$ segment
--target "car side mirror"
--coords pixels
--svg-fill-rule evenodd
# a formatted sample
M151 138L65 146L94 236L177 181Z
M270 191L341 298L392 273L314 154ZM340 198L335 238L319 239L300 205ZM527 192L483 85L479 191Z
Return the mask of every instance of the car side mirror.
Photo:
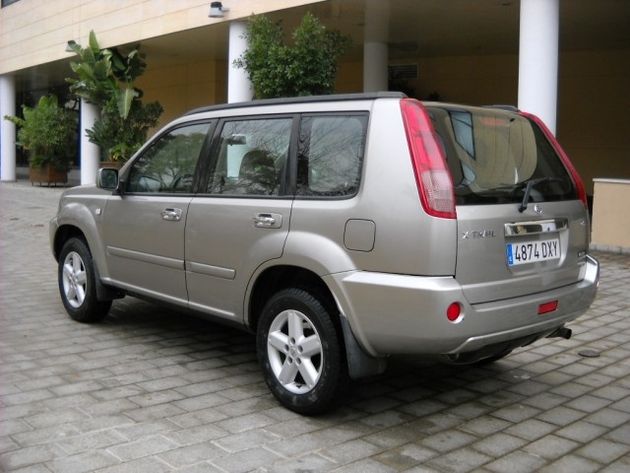
M97 187L108 190L116 190L118 186L119 182L118 169L108 168L102 168L98 170L97 177Z

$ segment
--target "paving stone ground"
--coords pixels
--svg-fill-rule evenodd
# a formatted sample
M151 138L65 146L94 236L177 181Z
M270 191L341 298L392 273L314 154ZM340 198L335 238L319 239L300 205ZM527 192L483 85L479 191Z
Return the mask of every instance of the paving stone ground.
M56 266L48 247L48 221L55 212L61 190L2 183L0 191L0 470L37 473L126 472L322 472L465 472L630 472L630 257L599 253L603 274L598 297L588 313L569 326L575 331L572 340L544 340L485 367L454 368L411 360L393 360L386 375L353 385L342 408L319 418L301 417L279 406L266 388L255 358L254 336L131 298L115 302L110 316L102 324L82 325L68 319L57 295ZM587 348L601 353L598 358L583 358L577 353Z

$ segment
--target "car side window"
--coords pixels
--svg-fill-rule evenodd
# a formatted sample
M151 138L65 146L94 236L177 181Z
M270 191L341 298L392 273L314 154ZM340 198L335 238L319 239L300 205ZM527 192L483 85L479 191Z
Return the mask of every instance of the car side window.
M126 192L133 193L191 193L196 165L205 139L212 123L196 123L190 125L182 126L168 132L156 141L137 159L133 163L128 176L128 181Z
M297 182L297 196L345 196L355 194L358 190L360 179L363 158L367 125L367 115L323 115L303 117L300 124L298 151Z
M226 195L279 195L287 161L291 136L292 118L265 118L255 119L226 121L221 131L218 143L214 149L207 187L207 193Z

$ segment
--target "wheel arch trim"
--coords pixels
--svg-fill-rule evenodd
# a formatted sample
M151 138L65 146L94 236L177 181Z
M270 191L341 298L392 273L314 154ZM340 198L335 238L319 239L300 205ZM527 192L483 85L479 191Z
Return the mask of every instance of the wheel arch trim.
M348 373L353 380L380 374L386 369L387 363L386 358L378 358L371 355L358 341L348 318L337 297L326 280L314 270L301 266L281 264L279 260L272 260L260 266L252 276L248 284L244 301L244 322L250 330L254 330L256 315L252 313L254 303L253 299L256 295L257 284L261 282L266 274L272 277L269 272L276 270L280 272L304 272L309 274L320 282L321 286L325 287L330 296L331 301L335 306L338 312L338 319L344 344L343 348L346 355L346 360L348 368ZM281 284L273 291L277 291L280 287L284 288L289 286ZM303 289L308 290L308 286Z
M99 268L102 276L107 276L107 267L104 255L105 253L102 241L98 236L98 225L92 211L83 203L76 201L67 201L61 208L56 218L56 223L57 227L55 231L53 243L53 252L57 253L61 248L61 243L57 240L60 235L59 231L65 227L73 227L79 230L82 234L87 244L93 259Z
M77 202L67 202L61 209L58 215L51 222L51 243L53 255L57 260L66 241L73 237L79 236L83 238L87 246L91 256L94 270L97 299L102 301L120 298L122 293L102 284L102 278L107 276L108 272L102 242L98 236L97 223L92 213L88 207ZM67 236L62 239L62 234Z

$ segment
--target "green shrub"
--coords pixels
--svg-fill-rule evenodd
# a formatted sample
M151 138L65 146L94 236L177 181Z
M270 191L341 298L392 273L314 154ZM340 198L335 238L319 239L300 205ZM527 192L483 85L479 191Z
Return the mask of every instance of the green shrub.
M283 28L279 22L274 22L264 15L258 15L251 18L245 35L248 45L247 51L234 64L245 69L253 85L255 98L268 98L328 94L334 91L335 78L337 70L337 61L350 45L350 39L337 31L328 30L312 13L306 13L300 24L292 34L292 44L285 44Z
M4 116L18 127L17 144L28 151L29 163L35 167L42 167L49 163L60 169L67 169L72 160L76 154L76 138L77 120L76 113L59 106L57 97L53 95L41 97L35 107L22 106L23 118L15 116Z

